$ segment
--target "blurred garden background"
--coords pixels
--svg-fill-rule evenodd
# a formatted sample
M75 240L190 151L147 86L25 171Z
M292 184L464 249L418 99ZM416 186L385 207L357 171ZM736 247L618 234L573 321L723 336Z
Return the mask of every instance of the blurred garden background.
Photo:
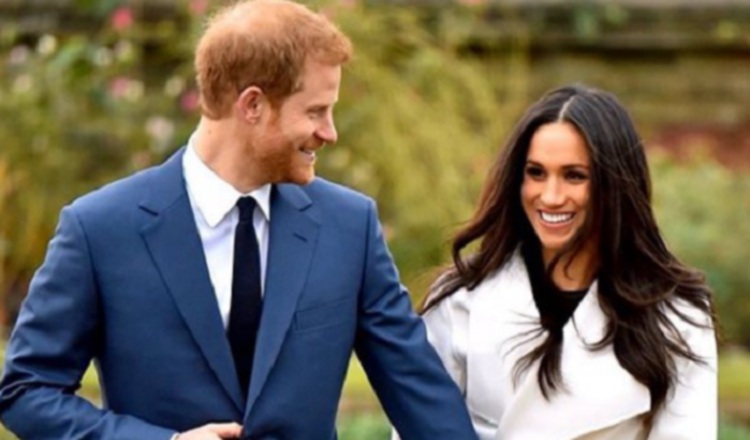
M389 244L415 303L420 300L438 267L447 261L449 236L470 215L488 168L522 111L547 89L570 82L582 82L613 91L630 108L648 147L655 190L655 206L663 233L678 256L705 271L715 291L724 332L720 363L721 440L750 438L750 202L750 0L325 0L316 3L354 39L357 57L346 69L336 116L340 142L318 155L318 174L361 190L377 199ZM197 98L191 62L193 44L206 16L221 0L0 0L0 324L7 338L34 271L41 262L62 206L95 187L161 161L185 142L197 120ZM353 359L341 407L339 433L341 440L387 440L389 428L363 373ZM84 378L81 393L94 401L100 401L95 374L91 369ZM14 439L0 428L0 439Z

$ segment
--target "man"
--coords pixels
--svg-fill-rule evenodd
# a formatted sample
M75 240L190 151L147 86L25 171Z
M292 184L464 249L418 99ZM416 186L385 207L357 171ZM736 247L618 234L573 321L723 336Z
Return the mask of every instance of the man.
M349 40L327 20L304 7L284 0L245 1L217 13L198 43L195 62L202 101L202 118L188 145L167 162L86 195L65 208L45 260L34 279L8 346L5 372L0 389L0 414L4 423L23 439L267 439L313 440L334 439L337 406L352 349L356 351L390 419L404 439L476 439L461 396L427 342L422 322L414 315L383 240L373 201L361 195L313 176L317 152L337 139L332 112L338 97L342 65L351 57ZM104 402L102 410L73 394L91 358L98 367Z

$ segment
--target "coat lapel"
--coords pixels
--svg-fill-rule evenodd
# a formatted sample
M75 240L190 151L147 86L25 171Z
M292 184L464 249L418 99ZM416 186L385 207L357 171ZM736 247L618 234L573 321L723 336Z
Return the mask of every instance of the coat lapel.
M539 388L537 376L538 361L513 385L513 369L517 360L539 344L544 334L536 337L530 332L526 338L516 336L538 326L539 313L534 303L527 272L520 255L516 255L505 268L477 289L470 319L470 345L467 393L471 397L472 389L481 396L475 403L478 408L496 408L498 414L487 414L488 418L499 422L497 440L574 439L636 417L648 411L650 407L650 392L620 366L610 347L599 351L590 351L587 345L600 340L606 327L606 318L599 306L596 283L589 291L564 329L564 347L561 359L561 367L565 388L554 393L549 401L544 398Z
M494 275L488 278L469 294L473 296L469 321L469 350L467 362L467 397L471 411L491 425L497 425L511 398L515 394L514 379L514 368L518 359L539 342L530 331L537 329L539 316L532 298L528 278L520 259L513 258L506 266Z
M277 358L293 317L299 297L304 287L318 236L319 221L315 219L311 201L302 189L295 185L275 185L271 201L271 217L267 271L262 314L246 411L249 414L262 389Z
M150 184L151 191L140 204L141 208L153 216L142 227L141 232L151 256L190 332L224 389L241 412L243 408L242 397L217 303L206 265L202 244L197 229L183 179L182 164L183 149L172 157L162 166L154 170Z

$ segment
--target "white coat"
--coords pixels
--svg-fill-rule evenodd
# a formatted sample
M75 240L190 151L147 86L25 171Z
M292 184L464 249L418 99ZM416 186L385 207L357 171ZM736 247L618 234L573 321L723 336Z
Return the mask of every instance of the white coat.
M515 362L539 343L541 336L529 340L519 336L525 331L538 328L539 313L534 302L526 269L521 256L517 253L505 267L489 277L471 292L462 288L424 315L429 337L449 372L464 394L473 422L481 440L629 440L638 439L661 440L712 440L717 438L717 350L714 330L694 326L675 316L673 322L692 350L706 361L705 365L677 358L678 382L665 407L658 415L649 436L643 428L642 417L650 408L650 394L648 388L639 383L619 364L610 346L595 352L586 347L602 339L607 321L599 305L596 282L589 290L564 328L561 368L564 388L553 393L549 401L542 396L537 377L538 360L514 386L513 377ZM681 309L699 322L709 324L709 317L692 307L685 306Z

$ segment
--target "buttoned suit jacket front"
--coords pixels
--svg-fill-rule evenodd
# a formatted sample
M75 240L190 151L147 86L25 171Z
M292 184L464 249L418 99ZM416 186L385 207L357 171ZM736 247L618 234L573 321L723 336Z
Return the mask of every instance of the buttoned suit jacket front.
M352 350L356 351L391 421L411 439L475 439L461 396L426 340L423 324L414 314L384 242L372 199L319 178L305 187L281 183L272 189L268 260L262 315L247 401L241 393L182 174L182 150L162 165L139 173L84 196L62 210L60 221L44 262L35 275L8 346L0 394L0 415L4 423L24 439L169 439L173 433L213 422L235 421L244 425L244 439L335 439L335 416ZM91 359L95 361L101 381L103 408L98 408L73 394Z

